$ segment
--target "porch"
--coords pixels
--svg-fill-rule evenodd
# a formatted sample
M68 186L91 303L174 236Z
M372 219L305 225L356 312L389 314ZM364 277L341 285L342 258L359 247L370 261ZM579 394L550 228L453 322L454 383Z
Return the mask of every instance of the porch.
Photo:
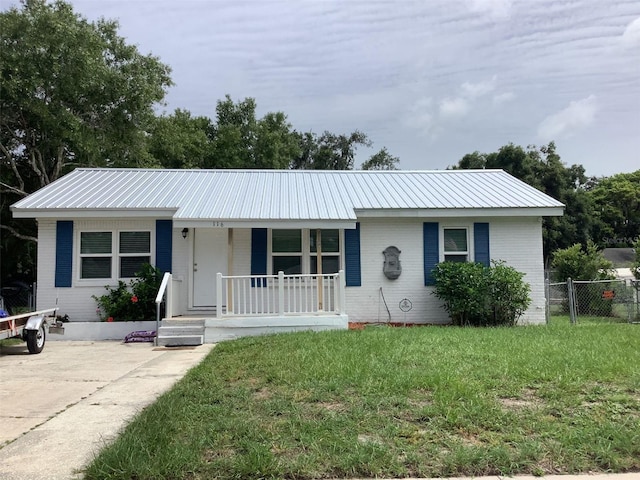
M348 318L345 307L345 276L342 270L334 274L306 274L286 275L281 271L276 275L251 275L229 276L217 272L215 286L216 308L206 312L192 312L180 303L180 289L184 287L182 282L173 278L172 273L166 273L156 298L157 310L157 343L164 345L211 343L247 336L307 330L315 331L348 328ZM160 304L165 302L165 314L160 325Z

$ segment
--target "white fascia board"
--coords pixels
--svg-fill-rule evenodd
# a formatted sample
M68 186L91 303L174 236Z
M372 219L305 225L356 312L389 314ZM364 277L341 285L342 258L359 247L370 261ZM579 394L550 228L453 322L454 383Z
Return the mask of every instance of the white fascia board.
M138 218L142 217L165 218L172 218L177 210L139 209L27 209L23 210L14 208L12 213L14 218L56 218L60 219L87 218Z
M452 217L456 218L463 217L533 217L556 216L562 216L564 212L564 207L525 207L523 208L459 208L423 209L396 209L356 210L356 215L360 218L375 218L390 217L394 218L398 217L409 218L441 218Z
M270 220L225 220L227 219L211 220L174 219L173 228L267 228L290 229L300 229L304 228L319 229L356 229L356 220Z

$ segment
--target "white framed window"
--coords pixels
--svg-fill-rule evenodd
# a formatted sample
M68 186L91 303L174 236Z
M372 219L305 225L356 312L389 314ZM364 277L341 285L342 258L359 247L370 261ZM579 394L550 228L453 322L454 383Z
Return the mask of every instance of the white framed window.
M143 264L151 263L152 253L151 247L152 243L151 231L144 231L125 230L121 231L80 231L79 236L79 279L84 280L110 280L134 278L136 273L140 271Z
M468 262L470 257L469 242L469 230L465 227L443 227L443 260L453 262Z
M322 274L336 273L340 270L342 261L342 237L340 229L272 229L270 239L270 260L271 274L276 274L282 270L286 275L307 274L318 274L318 253L320 256Z
M118 264L119 262L119 278L134 278L141 269L143 264L151 262L151 231L121 231L119 234Z
M80 232L80 279L112 279L113 247L113 237L112 232Z
M314 274L318 273L318 239L319 239L321 263L321 270L323 274L337 273L340 269L340 231L337 229L329 229L317 230L313 229L309 231L309 243L310 247L309 264L309 273Z
M272 273L276 273L282 271L287 275L299 274L302 273L303 258L302 237L302 231L298 229L273 229L271 232Z

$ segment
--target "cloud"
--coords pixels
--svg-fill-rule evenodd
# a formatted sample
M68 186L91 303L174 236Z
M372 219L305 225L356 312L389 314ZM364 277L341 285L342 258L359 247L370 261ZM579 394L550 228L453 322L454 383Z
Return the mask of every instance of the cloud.
M461 87L463 95L468 98L475 98L483 96L495 90L496 86L497 76L494 75L491 79L481 82L475 84L467 82L463 83Z
M493 103L496 105L501 105L508 102L513 100L517 96L512 92L504 92L506 93L498 94L493 96Z
M505 19L510 17L512 2L511 0L470 0L470 7L472 11L487 14L492 17L498 19Z
M630 48L640 46L640 17L630 23L626 28L622 36L622 43L624 47Z
M433 138L437 135L437 129L434 121L434 117L431 110L433 102L431 98L427 97L423 97L414 102L409 111L406 123L413 128L419 131L422 135L429 136Z
M469 112L470 106L467 100L463 97L459 97L451 98L447 97L442 100L439 105L439 112L442 117L447 118L453 118L460 117L465 115Z
M545 118L540 124L538 128L538 136L545 140L552 140L565 134L569 135L574 131L586 127L593 123L597 109L597 98L593 95L580 100L570 102L569 106L558 112Z

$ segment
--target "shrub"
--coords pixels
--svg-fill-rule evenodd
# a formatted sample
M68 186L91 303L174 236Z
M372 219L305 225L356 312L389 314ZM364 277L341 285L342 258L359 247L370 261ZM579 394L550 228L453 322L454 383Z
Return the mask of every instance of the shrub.
M551 266L556 272L556 279L563 282L570 278L574 280L598 280L613 279L613 264L604 258L593 242L589 241L584 251L580 243L567 248L558 250L553 253Z
M156 311L155 298L162 280L162 271L151 265L145 263L128 286L124 281L119 281L116 289L106 285L107 294L99 297L92 297L97 301L99 314L103 321L132 321L151 320L155 319Z
M448 312L454 325L471 326L515 325L518 319L530 304L529 287L523 280L523 274L501 262L493 262L490 268L478 263L467 263L445 262L438 264L434 270L434 274L436 282L434 294L444 302L443 308Z

